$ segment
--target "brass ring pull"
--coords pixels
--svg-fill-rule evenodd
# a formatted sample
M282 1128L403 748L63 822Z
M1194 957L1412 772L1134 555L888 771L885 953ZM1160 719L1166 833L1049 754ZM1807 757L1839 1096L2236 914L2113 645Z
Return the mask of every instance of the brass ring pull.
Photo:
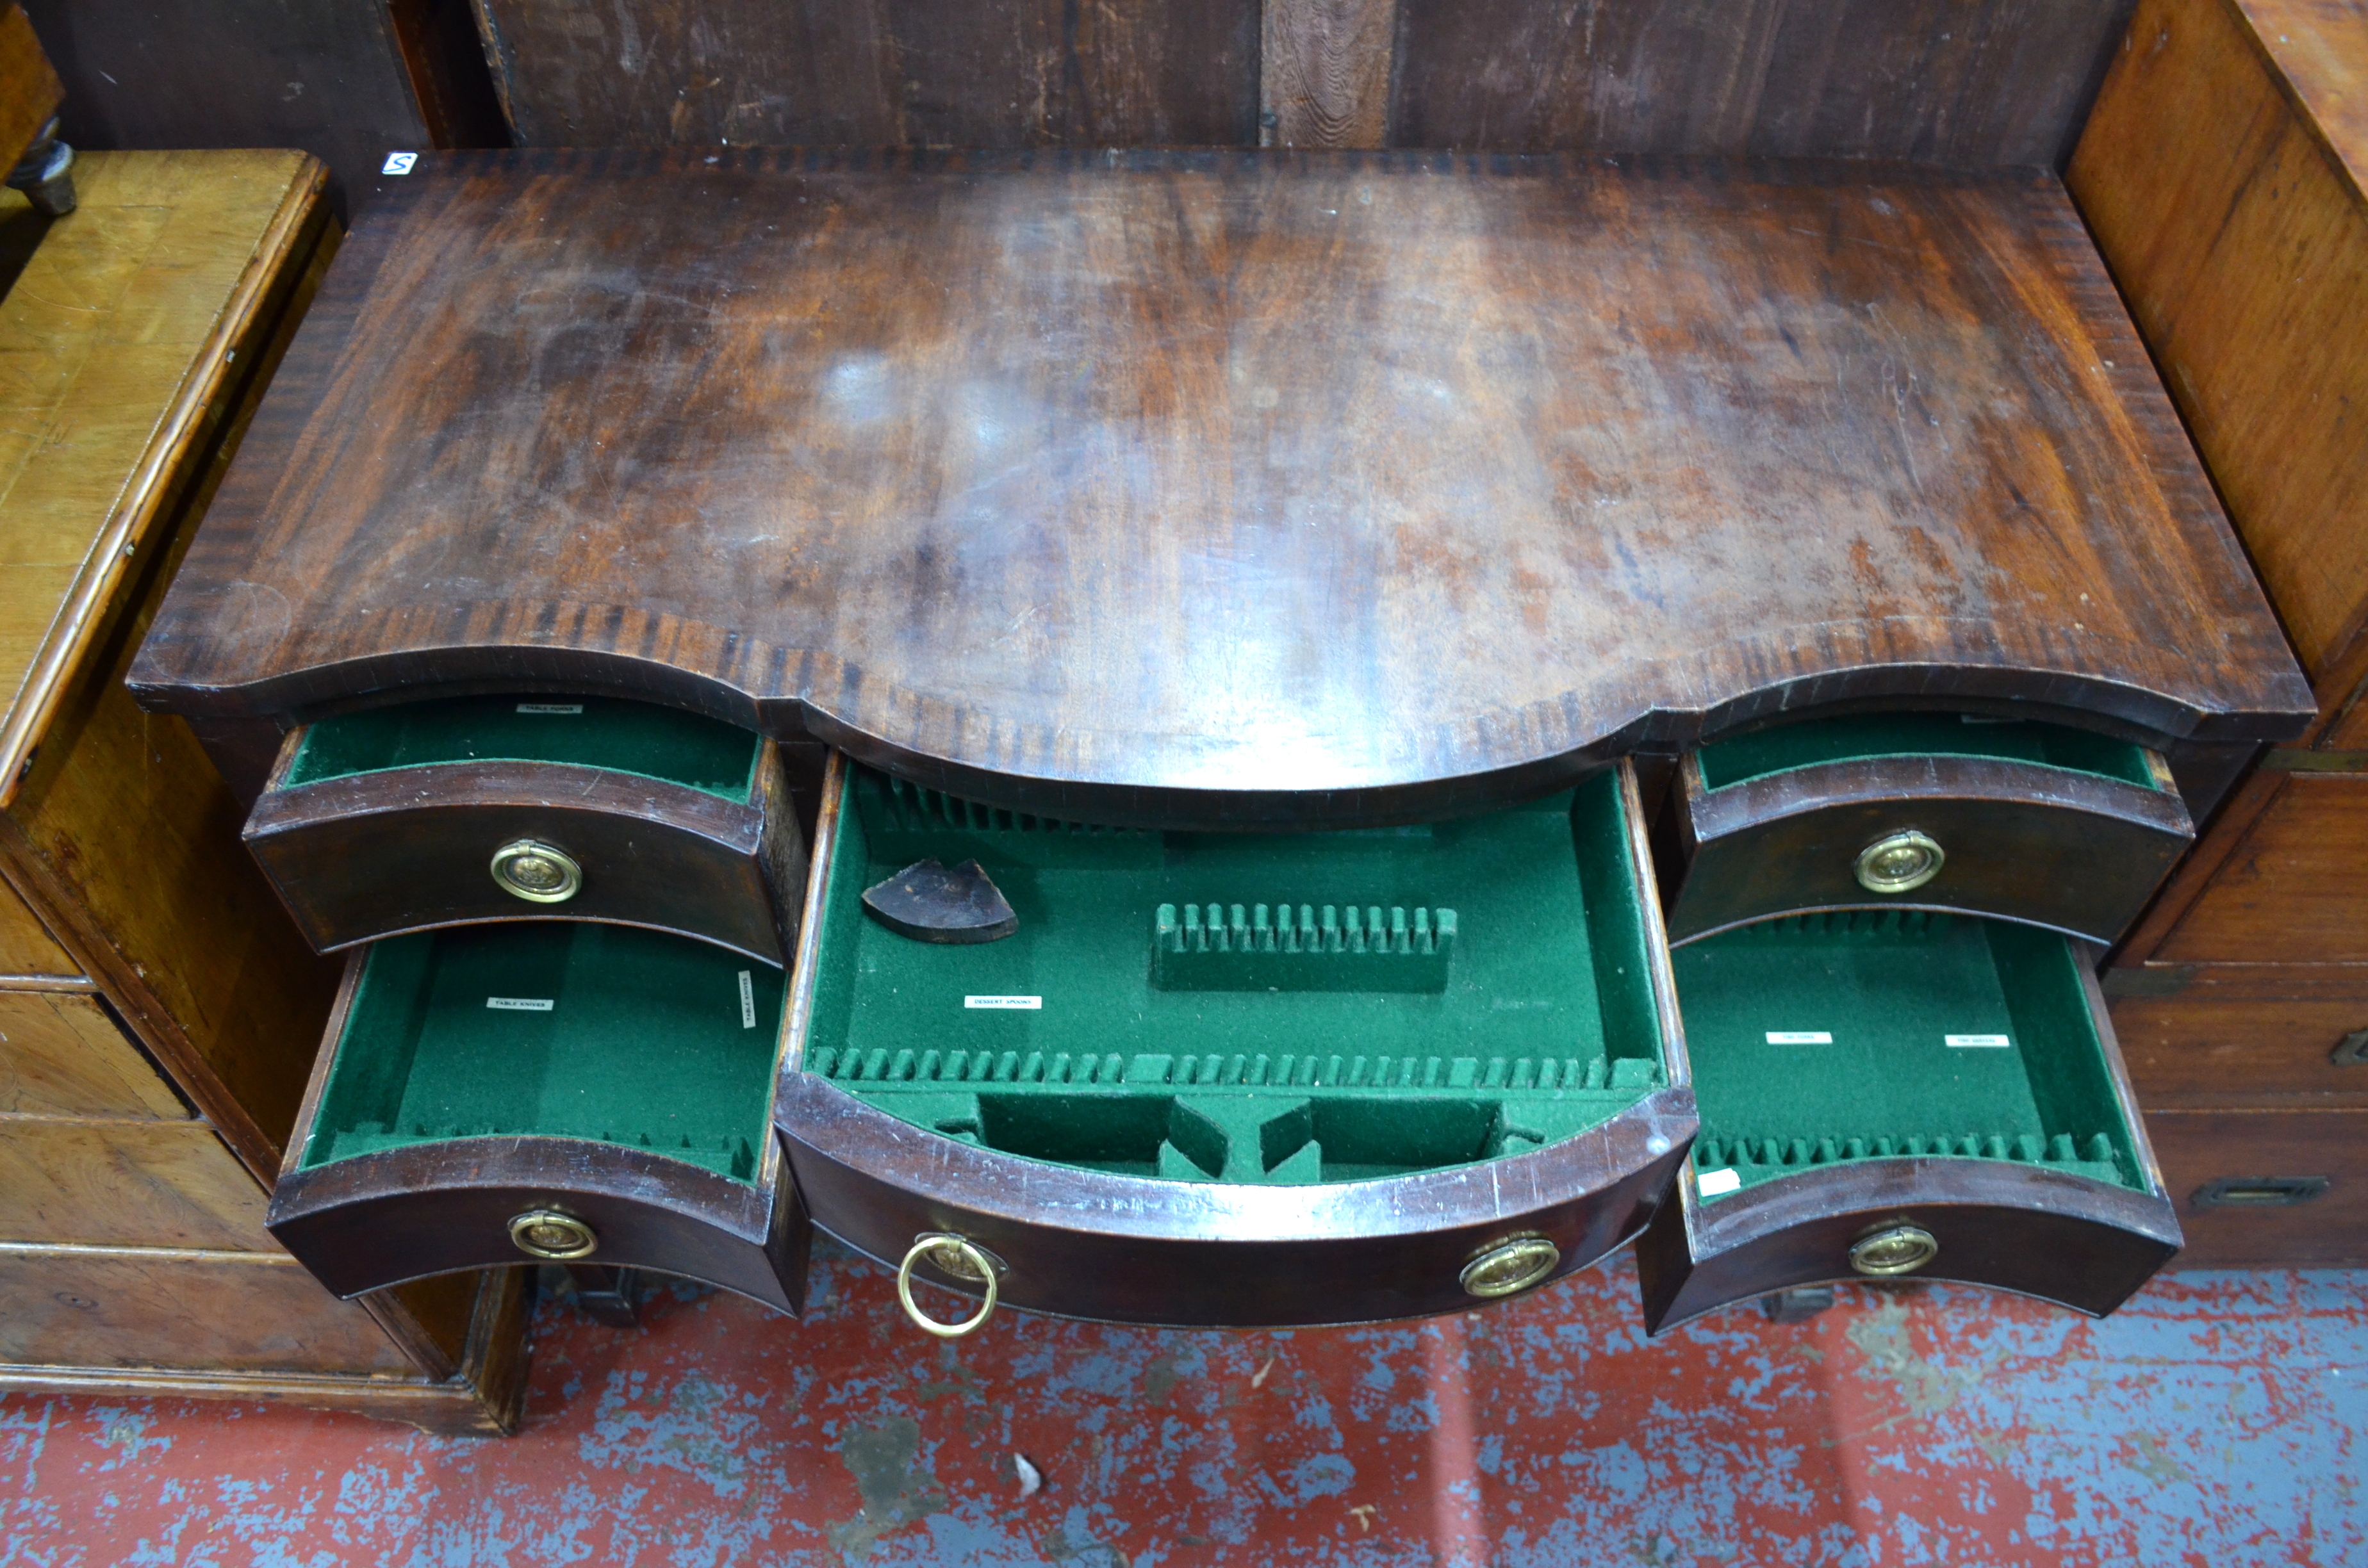
M530 839L520 839L505 844L495 851L488 869L497 885L516 897L530 903L554 904L571 900L582 887L581 866L567 853L552 846Z
M966 1336L983 1326L997 1307L997 1262L968 1239L949 1233L925 1233L917 1237L903 1259L897 1277L897 1298L909 1319L929 1335L950 1339ZM926 1256L950 1276L984 1280L985 1291L982 1304L972 1317L953 1324L928 1318L916 1305L912 1295L912 1274L915 1265Z
M1900 894L1922 887L1939 874L1947 858L1944 850L1935 840L1921 832L1911 829L1893 833L1863 847L1852 865L1856 879L1866 891L1882 894Z
M1899 1224L1882 1229L1861 1238L1850 1248L1849 1262L1857 1274L1875 1278L1889 1278L1912 1274L1931 1261L1940 1251L1938 1241L1930 1232L1911 1224Z
M547 1210L535 1210L518 1214L508 1221L508 1233L515 1245L528 1256L552 1261L567 1261L589 1256L598 1247L597 1234L587 1223L571 1215Z

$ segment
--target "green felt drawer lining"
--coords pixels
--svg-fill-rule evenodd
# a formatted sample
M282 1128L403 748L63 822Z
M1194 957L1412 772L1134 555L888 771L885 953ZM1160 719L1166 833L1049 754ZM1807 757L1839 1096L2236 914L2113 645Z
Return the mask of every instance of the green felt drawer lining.
M754 1178L768 1132L778 1038L786 986L781 971L702 942L635 927L588 922L526 922L391 937L372 945L341 1032L302 1165L307 1168L388 1149L476 1136L540 1135L643 1148L746 1182ZM491 1000L551 1002L548 1011L488 1006Z
M1949 712L1849 715L1776 725L1705 744L1697 750L1704 788L1714 790L1799 767L1849 760L1919 756L1950 756L2017 761L2086 773L2150 789L2160 789L2142 748L2131 743L2068 726L2029 721L1997 722Z
M1345 1181L1461 1164L1538 1147L1599 1125L1667 1082L1641 903L1615 773L1521 809L1421 827L1291 835L1174 834L1093 828L997 811L852 767L818 913L817 964L804 1066L871 1103L942 1135L1054 1163L1177 1179L1259 1182ZM947 947L903 937L864 915L861 891L919 858L979 859L1020 917L1018 934L995 943Z
M1696 1172L1732 1168L1743 1187L1853 1159L1914 1156L2004 1159L2060 1168L2125 1187L2143 1187L2135 1143L2118 1098L2072 943L2059 935L2013 923L1918 911L1857 911L1788 916L1738 928L1680 948L1672 955L1702 1127L1693 1153ZM1828 1043L1771 1042L1769 1034L1830 1034ZM2004 1037L2008 1045L1949 1045L1950 1038Z
M281 785L289 789L330 778L393 769L477 761L565 764L639 775L738 801L749 798L762 743L755 733L677 709L616 699L512 695L438 699L381 708L325 719L309 726Z

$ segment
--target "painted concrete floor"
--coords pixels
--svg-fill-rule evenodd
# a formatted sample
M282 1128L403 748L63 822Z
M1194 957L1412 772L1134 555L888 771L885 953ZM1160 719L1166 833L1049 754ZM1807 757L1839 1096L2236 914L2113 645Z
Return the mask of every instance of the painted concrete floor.
M599 1329L560 1301L541 1304L527 1431L511 1441L440 1439L362 1419L240 1405L15 1397L0 1401L0 1564L697 1564L1045 1565L1050 1568L1321 1562L1356 1568L1524 1568L1553 1564L2368 1564L2368 1273L2276 1273L2169 1276L2105 1323L1967 1289L1850 1292L1822 1318L1785 1326L1737 1311L1645 1344L1625 1257L1508 1306L1412 1326L1285 1333L1156 1332L1003 1315L974 1339L941 1347L901 1324L886 1274L825 1248L804 1323L692 1290L660 1294L638 1334ZM1042 1471L1042 1490L1021 1496L1014 1452Z

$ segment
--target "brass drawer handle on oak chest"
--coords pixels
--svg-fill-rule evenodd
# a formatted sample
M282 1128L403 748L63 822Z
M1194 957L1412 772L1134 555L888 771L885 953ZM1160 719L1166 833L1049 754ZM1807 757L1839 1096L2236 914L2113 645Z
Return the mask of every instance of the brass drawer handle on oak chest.
M1857 1240L1849 1250L1849 1260L1854 1272L1873 1278L1896 1278L1914 1273L1933 1260L1940 1251L1938 1241L1928 1231L1911 1224L1898 1224L1877 1230Z
M1853 864L1853 874L1860 886L1878 894L1901 894L1923 886L1939 874L1947 858L1941 845L1919 831L1911 829L1892 833L1869 845L1858 854Z
M517 1214L507 1222L510 1238L520 1251L530 1256L549 1261L572 1261L588 1256L596 1251L598 1240L591 1226L574 1217L554 1210L536 1210Z
M966 1336L984 1325L996 1310L998 1300L998 1275L1003 1271L998 1260L965 1238L949 1233L934 1233L918 1235L903 1259L897 1275L897 1294L902 1308L914 1324L930 1335L949 1339ZM969 1318L951 1324L930 1318L914 1301L911 1287L913 1268L925 1257L942 1272L957 1278L982 1281L985 1294L979 1309Z
M575 896L582 885L581 867L572 857L557 847L531 839L518 839L506 844L495 851L490 863L490 872L496 884L514 896L530 903L548 904L563 903Z

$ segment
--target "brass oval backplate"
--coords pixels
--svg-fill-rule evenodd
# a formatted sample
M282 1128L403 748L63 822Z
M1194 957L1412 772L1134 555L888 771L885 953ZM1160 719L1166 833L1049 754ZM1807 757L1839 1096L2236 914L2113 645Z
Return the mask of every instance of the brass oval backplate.
M1875 1278L1898 1277L1915 1272L1928 1264L1939 1254L1939 1243L1928 1231L1911 1224L1896 1224L1861 1237L1849 1250L1850 1266L1859 1274Z
M586 1222L569 1215L544 1209L517 1214L508 1222L509 1236L519 1251L532 1257L556 1261L578 1259L592 1255L598 1244L597 1235Z
M1901 894L1921 887L1937 876L1946 860L1945 852L1936 841L1921 832L1910 829L1893 833L1865 846L1857 856L1853 869L1857 881L1870 892L1884 894Z
M1543 1281L1559 1263L1559 1248L1543 1237L1520 1235L1492 1244L1466 1263L1458 1278L1464 1291L1478 1299L1497 1299L1515 1294Z
M562 849L530 839L520 839L505 844L494 853L489 869L497 885L519 899L537 903L556 904L573 898L581 888L582 877L580 865Z

